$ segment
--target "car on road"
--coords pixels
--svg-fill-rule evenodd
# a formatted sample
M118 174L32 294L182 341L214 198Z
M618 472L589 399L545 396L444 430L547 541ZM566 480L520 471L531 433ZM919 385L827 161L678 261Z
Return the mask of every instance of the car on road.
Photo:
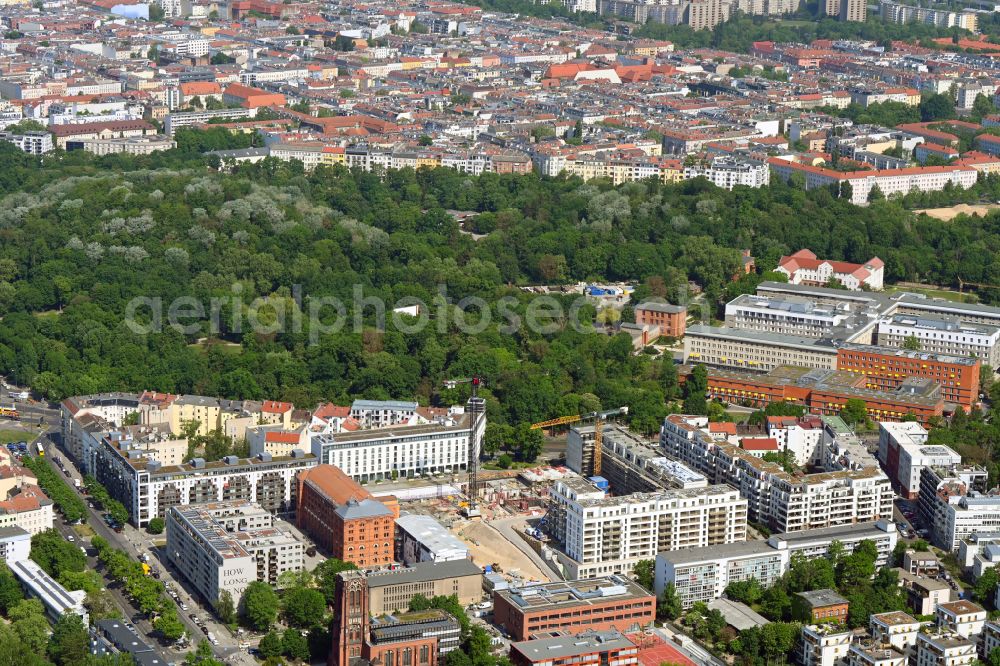
M202 632L206 635L210 634L209 633L209 630L207 626L201 626L200 628Z
M72 534L68 534L67 536L66 534L66 538L70 543L75 542L75 538Z

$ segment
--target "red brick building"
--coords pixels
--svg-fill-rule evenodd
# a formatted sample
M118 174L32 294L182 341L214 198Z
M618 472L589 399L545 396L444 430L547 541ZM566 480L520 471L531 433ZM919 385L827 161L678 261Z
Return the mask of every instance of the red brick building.
M395 521L399 514L398 502L391 496L374 497L338 468L331 465L319 465L299 474L297 525L312 537L320 547L330 552L332 556L363 568L382 566L394 562L394 539Z
M795 366L780 366L765 374L760 374L709 368L707 398L735 404L762 409L772 402L787 402L806 406L810 413L821 415L838 415L851 398L864 400L869 417L876 421L901 421L909 414L913 414L921 424L926 425L932 416L942 416L944 412L944 400L939 386L926 378L910 377L902 381L896 390L867 389L865 377L844 371L818 369ZM679 369L679 376L685 378L690 371L690 366Z
M504 628L514 641L524 641L536 635L558 631L579 632L586 630L605 631L613 629L623 632L631 632L652 624L655 618L656 597L627 578L615 576L581 580L539 584L494 592L494 623Z
M647 302L635 306L635 313L636 323L642 325L655 325L659 327L661 336L678 338L684 335L686 328L687 311L685 306L681 306L663 303Z
M977 358L946 355L917 351L865 345L848 344L838 349L837 369L866 376L865 387L870 389L888 391L897 389L907 377L923 377L939 383L944 401L960 405L968 411L979 401L981 360Z
M798 592L792 599L793 616L803 622L813 623L820 622L832 622L840 624L847 624L849 601L832 590L823 589L821 590Z

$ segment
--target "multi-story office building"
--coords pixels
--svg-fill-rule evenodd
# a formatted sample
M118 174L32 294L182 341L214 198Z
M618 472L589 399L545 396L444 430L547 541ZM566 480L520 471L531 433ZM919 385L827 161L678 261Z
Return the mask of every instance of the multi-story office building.
M564 535L558 555L571 577L576 578L610 574L628 574L640 559L653 559L659 552L745 541L746 536L747 503L734 488L722 485L686 490L674 490L595 499L579 499L579 494L569 489L561 482L557 482L552 490L553 502L562 506L559 518L565 524L553 530Z
M320 547L330 552L331 556L362 568L382 566L393 563L395 552L395 521L399 515L398 501L392 496L375 497L340 470L330 465L319 465L299 473L296 515L297 525L313 538Z
M825 528L772 536L767 539L702 548L657 553L654 572L654 589L659 596L668 582L673 582L685 609L698 601L707 602L720 597L729 583L754 578L765 587L770 586L787 571L792 557L797 554L809 559L826 556L832 543L839 542L848 554L862 541L871 541L876 544L879 554L877 562L880 566L888 562L897 541L895 525L887 520L871 523L834 528Z
M312 452L322 463L334 465L358 481L369 481L416 475L460 472L466 470L472 433L472 419L467 409L466 413L441 418L430 424L407 426L394 426L348 432L316 435L312 437ZM480 416L477 426L481 432L485 430L486 416Z
M213 502L184 507L171 507L166 519L167 557L171 562L209 602L214 604L224 589L237 601L251 581L263 581L275 586L282 573L301 571L304 564L304 548L301 541L274 526L274 517L268 512L246 501Z
M639 662L637 645L617 631L598 632L591 629L572 636L572 640L568 641L566 636L553 636L515 643L510 645L510 660L514 666L604 666L610 664L617 666L636 666Z
M817 338L831 335L835 329L850 321L852 313L848 304L842 304L838 306L821 305L804 298L792 297L778 299L754 295L744 294L729 302L725 308L725 320L726 326L743 330L748 330L808 338Z
M406 567L367 572L367 581L370 612L374 615L389 614L408 609L410 602L415 595L421 595L429 599L438 596L456 595L463 606L481 602L484 594L482 570L468 558L441 562L418 562Z
M981 359L968 356L960 356L869 345L845 344L838 349L837 369L864 375L867 379L866 388L887 391L897 390L908 377L919 377L935 381L940 385L943 400L963 406L967 411L979 402Z
M978 657L975 643L957 634L946 630L929 633L918 633L916 648L915 666L969 666Z
M878 345L903 348L909 339L915 339L923 350L933 353L957 356L968 356L980 359L984 363L996 368L1000 358L1000 328L982 324L964 323L956 317L940 317L905 315L896 315L892 317L880 320L878 326Z
M837 349L828 338L794 336L741 329L728 326L719 327L697 324L688 327L684 337L683 359L685 363L698 363L713 366L738 368L759 372L765 372L781 366L792 365L810 368L835 369L837 364Z
M801 632L801 643L802 647L801 662L803 666L834 666L847 658L853 635L846 627L838 624L822 624L818 625L803 625Z
M708 368L708 398L750 407L764 408L774 402L792 402L806 406L811 413L836 417L850 399L862 400L871 419L879 421L901 421L910 414L922 423L943 414L945 406L940 384L936 381L919 377L906 377L896 390L888 391L866 388L867 381L864 376L842 371L788 365L775 368L765 374L739 369ZM691 372L691 366L684 366L678 371L685 375Z
M642 587L623 576L608 576L586 579L534 584L494 591L494 623L506 630L513 640L526 640L534 636L559 632L575 632L587 629L602 631L613 630L633 632L652 624L656 614L656 598Z
M896 489L908 499L915 499L919 496L921 471L926 466L949 467L961 464L961 456L947 446L927 444L927 432L920 424L913 422L886 422L880 424L878 459Z

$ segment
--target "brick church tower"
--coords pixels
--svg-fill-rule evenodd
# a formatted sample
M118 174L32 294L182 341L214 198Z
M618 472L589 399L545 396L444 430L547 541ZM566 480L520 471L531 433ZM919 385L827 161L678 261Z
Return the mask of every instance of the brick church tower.
M349 666L352 662L361 658L364 645L368 639L370 626L367 582L365 574L360 571L347 571L339 574L336 587L334 605L336 613L331 629L332 644L327 666Z

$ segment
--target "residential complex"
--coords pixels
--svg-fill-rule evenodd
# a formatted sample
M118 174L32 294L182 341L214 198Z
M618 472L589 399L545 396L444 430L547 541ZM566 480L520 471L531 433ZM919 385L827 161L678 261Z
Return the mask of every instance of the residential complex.
M747 503L734 488L724 485L685 490L668 490L652 493L637 493L620 497L605 496L597 487L592 488L601 495L589 494L582 495L558 481L552 489L551 504L558 507L552 517L561 524L553 528L562 538L559 556L569 575L575 578L612 574L629 574L638 560L654 558L658 552L738 542L746 539Z
M810 474L789 474L777 463L766 461L731 442L729 436L712 433L706 419L672 414L666 418L661 428L660 444L666 455L686 463L718 483L725 483L738 490L747 501L747 519L768 525L777 532L791 532L891 518L893 494L889 480L873 460L856 468ZM827 441L832 442L835 438L831 432Z
M729 583L755 579L765 588L773 584L788 570L793 555L809 558L822 557L827 554L832 543L839 542L847 552L852 552L856 545L864 540L870 540L877 545L880 565L888 563L897 542L897 533L894 524L888 521L869 523L836 528L824 528L771 536L767 539L741 542L702 548L662 552L656 555L654 584L657 594L661 594L666 583L673 583L685 609L697 602L708 602L721 597Z
M276 585L282 573L301 571L304 565L304 546L300 540L274 526L274 517L268 512L244 500L218 502L208 502L185 507L172 506L166 517L166 554L171 563L205 599L214 605L223 591L228 592L234 601L238 601L249 584L254 581L261 581Z
M947 446L927 444L927 431L914 421L901 423L880 423L878 460L900 494L909 499L916 499L919 494L922 469L926 467L948 467L960 465L962 457Z

